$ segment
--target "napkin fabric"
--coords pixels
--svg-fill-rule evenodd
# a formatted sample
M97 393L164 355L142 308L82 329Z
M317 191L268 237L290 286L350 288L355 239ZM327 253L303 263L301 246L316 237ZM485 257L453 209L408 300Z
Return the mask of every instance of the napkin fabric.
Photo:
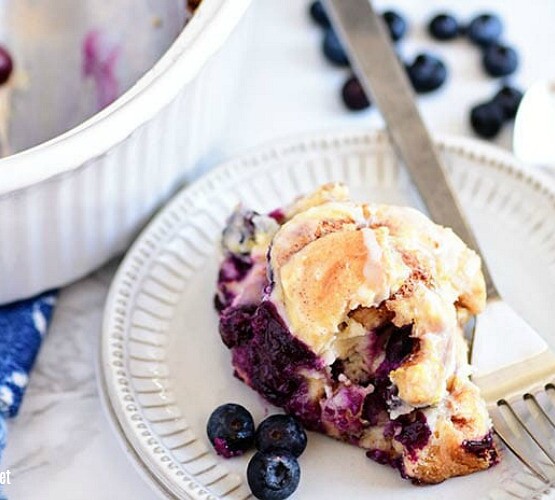
M5 418L17 416L28 382L29 375L50 322L56 299L56 292L48 292L34 298L22 301L0 307L0 458L6 443L6 427ZM0 499L2 495L0 490Z

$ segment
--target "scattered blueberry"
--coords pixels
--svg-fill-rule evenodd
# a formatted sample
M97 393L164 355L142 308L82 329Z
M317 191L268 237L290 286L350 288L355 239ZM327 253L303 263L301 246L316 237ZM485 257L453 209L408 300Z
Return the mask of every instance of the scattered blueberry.
M255 435L255 446L259 451L264 453L281 450L287 451L298 457L302 454L306 447L307 443L307 436L302 426L294 417L287 415L272 415L264 420L259 426Z
M488 74L494 77L506 76L515 72L518 66L519 61L517 52L511 47L501 44L495 43L484 48L483 57L482 61L484 68Z
M473 129L479 137L488 138L492 138L496 136L502 128L505 118L503 107L497 102L491 101L486 103L480 104L472 108L470 115L470 122Z
M296 459L291 453L281 450L281 451L270 453L265 453L257 452L250 461L247 470L247 477L248 483L254 496L261 500L283 500L287 498L297 489L300 479L300 468Z
M433 91L439 88L447 80L447 69L444 63L436 57L428 54L420 54L415 59L413 63L407 66L407 70L409 78L416 92L421 93L425 93Z
M486 13L476 16L470 23L467 28L467 34L471 41L480 46L486 46L499 40L503 30L503 26L499 17L493 14Z
M346 81L342 88L342 98L345 105L349 110L356 111L367 109L371 104L360 82L357 77L353 75Z
M514 87L509 86L505 84L499 91L492 100L499 104L503 110L506 121L515 118L517 111L519 105L522 99L523 95L522 91Z
M6 83L10 76L13 70L13 62L11 57L8 51L4 47L0 46L0 85Z
M407 29L407 24L404 18L396 11L388 10L383 13L382 16L387 26L392 40L396 42L402 39L406 33Z
M328 16L321 1L317 0L312 3L309 10L310 15L314 22L324 28L330 28L331 24Z
M214 410L209 419L207 425L207 433L210 441L218 454L226 458L242 455L246 451L251 448L254 442L255 428L253 419L251 415L243 406L237 404L229 403L220 406Z
M458 21L452 14L442 13L433 17L429 23L428 30L431 36L436 39L441 41L455 39L459 34L460 30Z
M324 54L329 61L336 65L341 66L349 66L349 61L347 55L338 37L335 32L332 28L328 28L325 34L323 44L323 50Z

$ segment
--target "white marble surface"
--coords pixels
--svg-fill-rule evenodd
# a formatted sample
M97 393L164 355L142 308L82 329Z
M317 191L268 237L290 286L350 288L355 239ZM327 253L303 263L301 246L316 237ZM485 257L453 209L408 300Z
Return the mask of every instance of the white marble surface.
M39 357L21 413L10 425L10 438L2 467L12 471L12 485L5 489L11 499L147 499L155 496L128 462L113 434L100 405L95 376L95 368L103 304L116 264L112 264L62 291L51 329ZM375 109L355 116L344 111L338 97L338 90L348 71L327 66L319 52L320 32L307 21L305 10L309 0L256 0L256 25L242 95L236 102L237 110L235 122L203 167L268 140L314 130L376 125L382 121ZM467 115L469 106L492 95L497 84L482 75L477 51L463 41L438 46L425 36L422 23L432 11L445 8L446 4L466 17L485 6L502 13L507 25L507 39L518 46L523 58L522 69L515 80L525 87L540 78L555 75L555 60L552 56L552 26L555 21L555 3L550 0L505 0L450 2L435 0L393 0L377 2L382 6L397 6L409 16L413 24L412 35L401 51L408 57L420 49L431 49L441 54L447 61L451 70L451 80L444 90L419 100L425 117L433 131L468 134ZM496 142L510 148L512 130L508 127Z

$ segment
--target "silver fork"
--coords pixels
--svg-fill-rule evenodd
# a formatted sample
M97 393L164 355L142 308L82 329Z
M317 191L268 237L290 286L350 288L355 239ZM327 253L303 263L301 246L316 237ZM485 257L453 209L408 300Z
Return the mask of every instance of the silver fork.
M376 102L384 118L394 145L405 164L431 216L437 223L452 228L468 246L474 249L482 259L488 297L486 310L475 320L474 341L470 351L474 353L473 360L479 372L472 378L480 387L493 415L495 428L500 439L536 478L546 485L550 483L550 476L541 465L541 460L534 460L517 445L513 435L524 433L554 467L555 456L534 430L530 429L527 418L519 412L520 400L530 405L542 419L555 429L555 420L549 416L548 409L540 404L537 391L545 387L555 394L555 386L550 385L555 373L555 355L541 338L519 314L503 300L495 284L484 257L454 193L439 156L416 106L414 94L379 15L375 12L369 0L326 0L330 14L364 87ZM481 345L491 335L499 335L496 355L491 357ZM502 421L497 419L497 409L507 417ZM519 345L518 353L510 347ZM522 339L527 339L523 346Z

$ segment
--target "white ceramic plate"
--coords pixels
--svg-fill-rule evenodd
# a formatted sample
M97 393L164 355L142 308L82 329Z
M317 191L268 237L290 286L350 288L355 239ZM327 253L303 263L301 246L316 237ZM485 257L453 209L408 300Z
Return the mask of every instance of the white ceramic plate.
M163 495L201 499L241 499L250 496L243 477L249 456L230 460L219 459L210 448L205 433L206 418L217 405L234 400L247 406L258 420L273 409L233 376L228 352L219 339L217 317L212 305L219 258L219 237L226 218L239 200L262 212L283 204L325 182L336 180L348 183L356 199L418 205L417 199L383 132L324 135L271 146L220 167L181 193L159 214L130 250L114 280L106 307L101 350L101 390L105 396L109 415L133 460ZM555 295L555 190L544 182L523 172L508 154L474 141L459 139L439 140L455 185L492 266L496 280L507 299L554 345L555 337L552 312ZM302 482L295 498L309 499L406 498L464 499L503 496L503 490L520 491L513 461L510 456L492 470L429 487L416 487L401 479L395 471L367 460L362 450L311 433L307 450L301 459Z

